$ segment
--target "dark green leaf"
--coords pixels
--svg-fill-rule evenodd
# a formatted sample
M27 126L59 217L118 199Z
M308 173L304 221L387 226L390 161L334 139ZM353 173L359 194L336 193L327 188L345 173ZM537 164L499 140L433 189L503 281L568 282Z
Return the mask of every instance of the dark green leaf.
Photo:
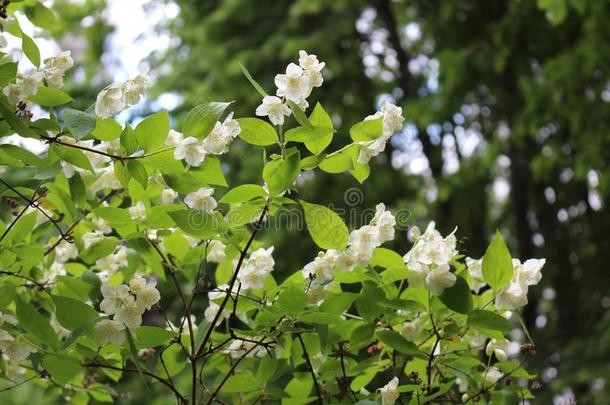
M96 126L96 120L94 116L81 111L69 108L65 108L63 111L63 119L66 126L75 139L79 140L93 131Z
M450 288L445 289L439 298L447 307L459 313L466 314L473 309L473 302L471 293L467 282L461 277L457 275L456 283Z

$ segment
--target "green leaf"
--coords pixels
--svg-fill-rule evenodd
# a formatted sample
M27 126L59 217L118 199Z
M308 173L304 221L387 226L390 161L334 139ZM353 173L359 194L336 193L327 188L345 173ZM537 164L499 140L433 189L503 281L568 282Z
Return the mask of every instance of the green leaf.
M144 189L146 189L148 184L148 174L145 167L141 163L134 159L130 159L127 163L127 167L132 177L141 184Z
M46 371L57 381L62 384L66 384L79 373L81 366L79 362L75 358L65 355L51 353L44 356L42 360L42 364Z
M472 310L468 315L468 323L473 327L479 329L492 330L496 330L504 332L508 332L513 329L513 325L510 321L494 312L486 310Z
M70 194L72 198L75 203L81 206L85 206L87 199L87 194L86 187L79 172L75 172L73 176L69 180L69 184Z
M302 322L318 324L327 325L338 323L342 322L343 320L340 316L336 314L317 311L314 311L303 314L300 318Z
M210 102L196 105L187 115L182 125L182 131L185 138L191 136L200 139L205 138L213 128L231 102Z
M265 197L266 193L262 187L258 185L254 184L245 184L236 187L230 190L226 193L223 196L219 201L221 203L231 204L240 203L244 202L249 201L258 197Z
M44 87L40 86L36 94L28 97L28 100L38 105L52 107L62 105L74 101L72 97L68 94L58 89L50 87Z
M497 231L495 236L488 248L483 258L482 265L482 271L485 282L490 285L491 288L496 291L509 284L512 278L513 272L513 268L511 255L507 247L501 234Z
M59 348L59 341L55 332L49 323L49 320L39 313L33 308L31 303L27 303L17 297L16 302L16 315L21 326L34 335L41 339L41 341L54 349Z
M283 290L280 294L276 303L278 309L290 315L296 315L302 311L308 303L308 299L302 287L292 285L287 288Z
M385 296L382 290L375 284L371 282L365 282L355 302L358 313L367 321L373 321L384 311L380 304L385 300Z
M127 338L128 346L130 351L131 357L132 362L134 363L143 383L148 390L149 390L146 380L142 371L142 366L139 358L134 339L130 330L126 327L125 332Z
M308 231L316 244L323 249L335 249L341 251L347 246L348 240L348 230L342 219L335 212L324 206L310 203L300 200L300 203L303 208Z
M261 215L265 205L265 200L255 200L257 201L248 202L232 208L226 217L226 221L229 227L233 228L241 226L250 223L255 222Z
M285 142L299 142L303 143L308 142L314 142L321 139L325 137L330 133L332 135L332 128L314 127L310 128L302 127L297 127L286 131L285 136Z
M84 112L70 108L65 108L62 114L64 122L66 126L75 139L79 140L93 131L96 126L96 118L93 116Z
M163 145L169 133L170 128L168 111L163 110L148 117L139 123L138 124L135 129L135 136L140 146L147 152L154 150Z
M42 167L46 166L46 162L36 155L32 153L27 150L15 145L7 144L2 144L0 147L0 164L10 164L4 159L16 159L28 165Z
M309 118L310 123L317 128L325 128L329 130L324 137L314 140L309 140L305 142L305 145L309 151L315 155L322 153L331 142L333 137L333 124L330 117L320 103L317 103Z
M376 337L386 345L403 354L415 356L421 356L422 354L414 343L408 341L402 336L398 333L392 330L386 329L382 330L378 330L376 333Z
M264 146L276 144L279 144L278 136L274 128L269 123L257 118L240 118L236 120L240 123L241 130L239 137L246 142L253 145Z
M136 331L136 346L138 349L156 347L167 343L176 336L173 332L172 332L162 328L153 326L139 326Z
M328 173L332 173L334 174L349 171L354 169L354 161L352 156L353 150L357 151L358 147L356 145L352 145L344 149L333 153L326 156L323 161L319 165L320 169Z
M249 72L244 65L240 64L239 65L241 70L244 75L253 86L259 93L262 97L268 96L268 95L264 90L253 78Z
M375 266L385 268L397 268L402 269L407 273L407 269L403 259L400 255L392 250L386 248L378 247L373 252L373 256L369 263L371 266Z
M60 26L58 19L52 11L41 3L37 1L33 6L29 6L25 8L25 13L29 20L37 26L49 31L53 31L57 30Z
M187 209L178 211L168 212L168 214L174 221L178 227L187 233L202 239L209 239L211 238L224 229L224 220L220 213L210 214L196 210Z
M353 141L357 142L370 141L374 140L380 137L383 133L383 128L382 124L383 120L380 116L380 118L369 120L364 120L354 125L350 129L350 135Z
M131 126L127 124L120 133L120 144L125 153L129 155L136 151L139 146L138 142L136 138L135 131L131 127ZM181 170L182 168L181 164L180 166Z
M350 337L349 342L350 347L356 350L369 344L372 340L375 330L375 325L367 323L359 326L353 331Z
M41 62L40 52L37 46L31 37L22 32L21 31L22 44L22 48L26 56L32 63L36 68L40 68L40 60Z
M111 141L118 138L121 136L122 128L120 124L119 124L111 118L105 118L95 117L96 122L95 127L91 134L95 138L102 141Z
M95 319L99 318L97 311L92 307L78 300L66 297L59 296L55 296L54 299L56 306L56 313L58 322L67 329L73 331L84 325L92 324Z
M73 165L89 171L93 172L93 169L89 160L84 154L81 150L68 146L54 143L50 146L50 150L57 156Z
M25 121L16 116L14 110L14 106L10 106L5 96L3 94L0 98L0 113L7 122L11 128L18 134L25 137L38 138L38 134L27 125Z
M465 279L457 275L456 283L450 288L445 289L439 298L447 307L459 313L466 314L473 309L473 302L471 293L468 284Z
M17 63L5 63L0 66L0 87L4 87L7 84L15 80L17 73Z
M293 148L285 150L284 157L278 157L277 159L267 162L263 170L263 179L267 182L271 196L275 196L278 195L291 188L293 185L300 172L300 156L298 150L296 148Z
M309 121L304 111L298 106L293 102L287 99L286 103L291 109L294 117L301 126L309 129L313 128L312 124Z
M274 374L277 368L278 362L276 359L270 356L266 356L261 359L256 375L257 378L260 383L264 383L270 380Z

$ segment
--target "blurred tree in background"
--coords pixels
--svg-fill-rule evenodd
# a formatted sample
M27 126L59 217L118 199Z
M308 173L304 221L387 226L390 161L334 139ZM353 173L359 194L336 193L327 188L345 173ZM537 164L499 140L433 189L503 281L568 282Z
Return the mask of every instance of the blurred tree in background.
M243 86L249 86L238 67L241 62L266 89L273 89L273 75L302 49L318 54L328 67L323 104L336 113L335 122L352 122L374 111L377 97L386 94L400 102L410 122L403 135L396 135L385 157L373 161L372 179L363 187L362 209L379 200L396 208L408 207L413 213L412 224L435 217L442 229L457 224L461 235L479 235L460 242L472 257L480 257L494 229L501 229L510 235L512 252L523 258L547 257L544 277L524 315L539 353L534 366L543 384L536 403L548 403L556 395L573 395L582 403L604 403L608 395L610 339L610 274L606 268L610 253L610 219L604 207L609 196L610 54L609 1L545 0L500 1L466 0L446 2L425 0L323 1L206 1L178 0L180 16L166 24L181 42L161 59L164 76L158 80L158 92L178 92L185 101L175 113L183 112L202 99L237 100L237 111L252 111L261 100L243 97ZM316 251L296 233L290 238L276 241L279 267L289 272L308 261ZM345 207L340 190L359 185L347 174L339 186L336 176L308 178L304 193L317 194L314 199ZM251 182L248 156L236 154L229 173L234 182ZM340 137L348 134L339 124ZM297 244L303 249L283 249Z

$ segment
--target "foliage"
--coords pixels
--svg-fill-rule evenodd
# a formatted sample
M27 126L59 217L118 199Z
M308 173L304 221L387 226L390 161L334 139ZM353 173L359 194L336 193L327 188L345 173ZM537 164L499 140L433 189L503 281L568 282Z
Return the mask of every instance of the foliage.
M355 123L336 141L331 116L319 102L307 116L308 96L322 84L324 63L302 51L297 62L276 76L277 97L264 96L255 114L270 120L245 116L234 120L231 103L213 102L196 105L183 120L181 133L171 129L168 111L148 115L134 127L117 123L112 116L140 102L150 81L145 74L103 88L96 98L95 114L70 107L75 100L62 88L64 73L74 65L69 51L42 61L34 40L24 35L15 20L9 34L22 37L24 54L37 69L18 74L9 56L4 57L5 88L0 98L1 134L44 141L49 148L39 156L20 146L0 144L0 160L12 177L31 176L31 185L15 185L1 177L3 199L11 206L0 221L0 311L1 376L7 383L2 392L28 383L43 386L47 400L66 396L76 403L119 401L114 385L130 373L140 378L149 397L188 403L280 401L284 403L341 402L393 404L399 397L414 405L442 401L499 403L533 397L525 382L533 378L522 366L533 351L531 344L523 344L524 358L508 360L506 336L519 327L520 310L527 302L528 287L539 283L544 260L513 261L499 232L481 260L467 259L458 252L455 231L443 237L431 222L423 233L412 227L413 247L404 256L381 245L392 241L404 225L380 202L373 217L358 225L348 224L329 207L301 199L298 179L307 171L349 175L362 184L370 176L369 162L381 153L392 135L403 128L402 109L384 100L378 112ZM282 281L274 277L274 247L257 240L270 219L299 206L310 237L323 252ZM263 160L254 183L229 186L219 157L241 143ZM29 3L28 19L42 28L51 27L55 14L40 3ZM38 116L32 112L32 102L45 109L48 115ZM256 84L252 93L256 95L267 87ZM10 14L22 12L19 6L10 9Z

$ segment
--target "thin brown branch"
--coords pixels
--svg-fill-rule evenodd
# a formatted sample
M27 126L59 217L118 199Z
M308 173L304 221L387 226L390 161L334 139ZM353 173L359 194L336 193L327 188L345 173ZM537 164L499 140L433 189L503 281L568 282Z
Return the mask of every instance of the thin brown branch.
M237 279L239 271L244 261L250 246L255 238L257 233L261 227L269 207L270 201L268 201L263 210L258 220L250 237L241 253L236 267L228 286L228 292L225 296L214 318L208 327L206 333L198 350L197 349L196 358L200 357L211 336L212 333L223 311L226 306L231 295L230 292L232 291Z
M303 351L303 354L306 361L311 374L318 399L320 405L322 405L323 401L322 397L313 366L305 345L300 333L297 336Z
M256 348L260 345L263 344L264 338L257 342L251 347L241 356L234 362L230 369L226 374L219 384L214 390L208 399L206 403L208 405L212 403L215 399L221 389L233 373L241 361L246 357Z

